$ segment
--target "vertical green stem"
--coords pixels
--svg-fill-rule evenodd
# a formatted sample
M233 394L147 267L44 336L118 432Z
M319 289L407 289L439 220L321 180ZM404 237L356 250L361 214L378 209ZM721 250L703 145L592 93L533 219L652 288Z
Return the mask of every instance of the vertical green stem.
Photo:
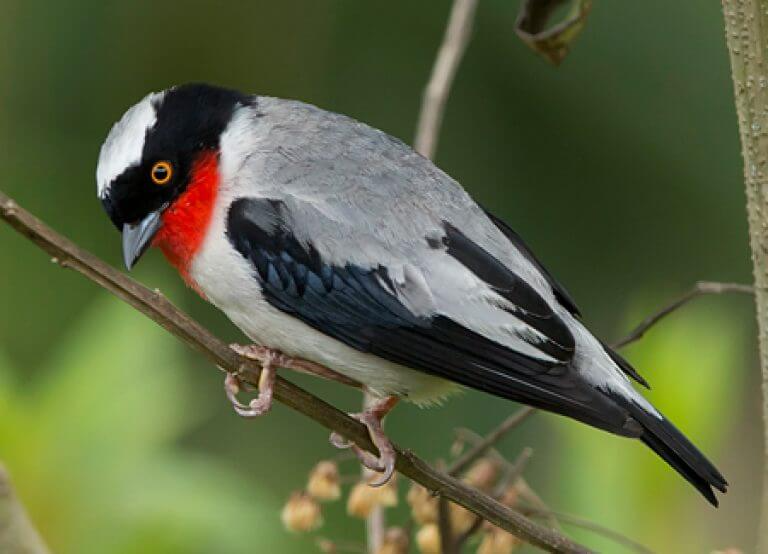
M768 54L768 0L722 0L724 13L726 38L731 62L735 101L743 156L750 240L754 270L756 303L762 377L765 444L763 471L763 498L760 519L760 530L758 552L768 554L768 305L768 205L768 90L768 67L766 58Z

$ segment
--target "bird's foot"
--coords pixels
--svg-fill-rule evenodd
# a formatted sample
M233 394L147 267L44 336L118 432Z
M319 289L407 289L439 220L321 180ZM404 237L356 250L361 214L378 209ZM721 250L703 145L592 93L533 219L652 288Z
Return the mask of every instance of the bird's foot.
M288 358L278 351L264 347L255 345L245 346L234 344L230 347L237 353L245 358L259 362L262 367L259 379L259 391L257 397L250 400L247 405L238 400L237 395L244 384L237 374L227 373L224 385L226 394L236 413L242 417L251 418L263 415L271 409L273 397L273 392L276 375L276 368L285 365Z
M351 414L349 415L364 424L368 430L371 440L380 453L378 457L363 449L344 438L336 432L332 433L329 440L335 447L343 449L351 448L363 466L373 471L383 474L380 479L371 482L370 486L379 487L390 481L395 471L396 452L393 446L383 429L382 420L398 401L396 397L390 396L375 403L360 413Z

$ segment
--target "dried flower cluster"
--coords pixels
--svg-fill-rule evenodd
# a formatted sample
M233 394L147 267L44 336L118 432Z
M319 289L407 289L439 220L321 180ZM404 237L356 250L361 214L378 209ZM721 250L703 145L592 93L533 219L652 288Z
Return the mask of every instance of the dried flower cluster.
M462 507L448 502L447 507L451 533L453 540L468 538L473 529L477 528L481 539L477 550L478 554L509 554L521 543L516 537L492 525L483 525L478 528L479 522L476 516ZM416 543L421 554L438 554L442 553L441 536L438 523L439 515L439 500L421 485L414 483L408 493L406 499L410 507L413 520L419 526L416 536ZM486 493L493 494L495 488L502 484L501 467L500 461L490 458L481 458L472 465L463 478L466 483ZM502 487L501 501L510 506L514 506L519 495L516 484Z
M298 491L293 493L284 507L281 514L281 518L284 525L288 530L295 532L308 532L316 529L322 525L322 516L320 507L316 500L307 493L302 491Z
M320 461L310 473L305 491L293 492L281 513L281 518L284 525L291 532L310 532L322 526L322 516L320 502L324 502L338 500L341 496L341 489L339 473L337 463L330 461Z
M310 471L305 490L292 493L282 512L282 521L286 528L293 532L311 532L323 525L321 503L337 501L342 498L342 481L337 462L325 460L320 462ZM453 539L474 537L473 545L478 554L509 554L521 543L514 536L494 526L486 524L481 525L475 515L458 505L448 503L446 507ZM410 510L412 521L417 527L413 539L420 554L442 554L441 533L438 523L439 512L438 498L419 484L413 483L405 497ZM365 519L378 507L390 508L398 505L398 489L396 478L381 487L374 487L369 484L376 476L372 475L365 478L357 478L346 496L346 512L350 517ZM517 487L504 485L505 477L500 459L485 457L478 460L468 469L463 477L464 482L488 494L494 494L508 505L513 506L518 496ZM390 527L386 532L382 543L374 554L408 554L411 542L410 534L401 527ZM355 551L364 552L362 545L352 546L326 539L319 539L317 544L321 552L334 553Z
M337 462L323 459L310 472L305 489L292 493L282 511L281 518L284 525L290 532L305 533L318 529L323 522L320 502L337 502L342 496L341 479ZM398 504L397 480L394 478L381 487L374 487L369 484L377 476L373 475L367 479L361 479L352 486L347 498L347 514L355 518L366 519L376 507L392 508ZM383 543L376 554L407 554L409 543L407 534L400 528L394 527L387 530ZM338 546L332 540L320 539L317 544L321 551L332 553L339 551Z
M355 484L350 492L347 501L347 512L350 516L362 519L366 519L376 507L380 506L386 508L398 505L398 495L395 475L389 482L382 486L378 487L372 487L369 483L379 477L374 475L365 481L361 481Z

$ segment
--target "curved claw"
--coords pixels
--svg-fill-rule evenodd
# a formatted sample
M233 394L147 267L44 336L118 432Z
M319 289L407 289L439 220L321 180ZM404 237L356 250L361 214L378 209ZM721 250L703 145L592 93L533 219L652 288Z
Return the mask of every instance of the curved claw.
M257 417L265 414L271 409L273 396L273 391L276 375L274 364L277 356L267 351L261 360L262 366L262 371L259 382L259 392L257 397L253 399L246 405L242 403L238 400L237 395L240 391L243 384L240 379L236 374L226 374L224 386L226 395L232 405L235 412L242 417L251 418ZM240 354L245 355L242 351L235 350Z
M271 398L265 398L260 395L249 402L248 406L244 406L238 402L238 404L233 406L234 411L241 417L250 418L258 417L268 412L271 408Z
M383 466L381 471L382 475L379 479L369 482L370 487L380 487L386 485L393 477L395 470L395 460L394 449L392 455L388 457L382 455L378 460Z
M336 432L334 430L329 437L329 442L335 447L339 449L348 449L353 447L353 443Z
M379 457L377 458L369 453L364 453L371 457L375 464L363 464L370 469L382 473L381 478L370 482L370 486L379 487L385 485L394 476L396 456L395 450L391 442L384 432L380 419L372 417L366 418L361 418L368 428L372 441L379 451ZM374 465L377 467L370 467Z
M382 425L382 419L395 404L397 399L390 397L373 406L362 413L349 415L365 425L368 430L371 440L379 451L378 457L363 449L335 432L330 435L330 443L339 448L352 448L356 456L364 467L378 473L382 474L380 478L368 483L373 487L379 487L388 483L394 474L396 458L396 452L391 442L384 432Z
M225 377L224 386L226 396L232 405L235 411L248 409L248 406L244 405L238 400L237 395L240 391L242 383L238 377L231 373L227 373Z

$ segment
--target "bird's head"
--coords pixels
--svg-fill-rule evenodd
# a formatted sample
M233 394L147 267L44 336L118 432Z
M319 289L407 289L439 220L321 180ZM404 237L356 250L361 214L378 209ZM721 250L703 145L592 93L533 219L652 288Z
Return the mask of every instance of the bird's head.
M164 225L164 214L181 199L195 178L195 171L203 161L218 157L219 139L230 120L236 107L250 102L247 97L235 91L202 84L188 84L149 94L126 112L112 128L101 149L96 174L99 199L114 225L122 232L123 256L127 268L131 269Z

